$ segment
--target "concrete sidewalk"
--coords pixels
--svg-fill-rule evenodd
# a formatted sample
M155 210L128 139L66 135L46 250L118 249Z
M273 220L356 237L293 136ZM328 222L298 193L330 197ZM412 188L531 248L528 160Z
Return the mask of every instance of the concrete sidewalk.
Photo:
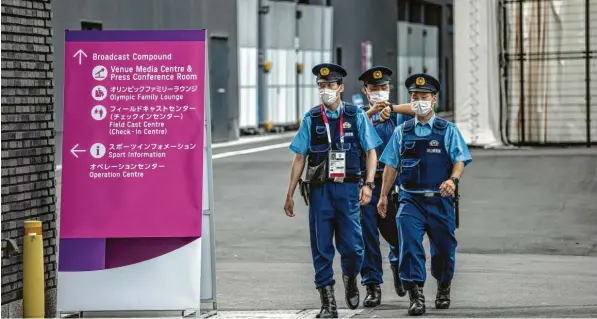
M518 255L507 254L501 255L457 254L457 268L451 293L452 301L451 309L445 310L435 310L434 305L436 289L435 281L431 276L428 268L428 279L424 290L426 298L427 316L456 317L597 317L597 257L571 256ZM380 307L365 311L354 317L380 317L384 318L407 317L408 297L398 298L392 290L390 285L386 284L384 288L385 297ZM427 266L431 261L427 260Z
M448 310L434 310L436 284L429 271L430 261L427 257L427 269L428 277L425 289L427 316L456 317L597 317L597 257L590 256L535 255L525 254L481 254L457 253L457 268L452 290L452 307ZM234 292L235 312L230 308L231 296L219 296L227 307L212 318L313 318L318 309L317 292L313 289L311 279L313 272L310 262L297 263L220 263L218 270L219 284L224 287L231 285L241 287L262 282L260 278L273 278L265 284L247 290L261 289L262 293L258 294L242 291ZM361 306L355 310L347 309L344 300L344 291L341 281L336 284L336 298L341 317L370 318L385 318L406 317L409 304L407 296L399 298L393 290L388 260L384 257L384 271L386 283L382 285L382 305L374 309L365 309ZM333 263L337 277L340 273L338 256ZM248 310L258 304L263 310ZM283 310L283 305L292 305L291 310ZM364 287L359 287L363 298L365 293ZM248 276L236 277L238 273L246 273ZM282 310L271 310L278 304ZM383 252L386 257L388 251L384 246ZM430 245L425 240L426 252ZM284 295L276 295L284 291Z
M457 272L454 281L453 308L438 315L433 306L436 286L431 277L425 290L429 316L505 316L510 317L547 316L589 316L597 312L597 149L562 149L473 150L473 163L465 172L461 186L461 227L457 232L458 243ZM319 308L319 296L313 285L313 272L308 235L307 209L299 195L295 196L296 217L291 219L284 215L283 208L292 154L287 148L214 160L215 212L217 256L218 296L221 317L268 316L269 310L296 317ZM384 260L383 306L373 311L360 308L355 316L406 317L408 298L400 298L392 291L390 265ZM342 283L336 285L337 304L345 310ZM340 278L339 259L337 255L334 265L336 280ZM382 252L387 257L387 246L384 242Z
M597 149L473 150L473 164L466 169L461 186L461 227L457 232L458 243L457 270L453 286L453 307L440 313L432 307L436 288L431 276L425 289L429 316L490 317L597 317ZM223 158L214 160L215 223L218 314L220 318L313 317L319 308L319 297L313 285L313 272L308 235L307 208L297 194L295 198L296 217L291 219L284 215L283 208L292 154L286 147L267 151ZM337 280L336 297L343 317L405 317L408 304L408 297L400 298L393 291L388 261L384 259L383 305L373 310L360 308L355 311L347 311L343 299L344 291L340 280L339 257L337 253L334 265ZM228 145L216 148L214 154L282 142L258 140L250 145ZM382 243L382 254L387 257L387 245ZM60 174L57 174L58 190L60 186Z

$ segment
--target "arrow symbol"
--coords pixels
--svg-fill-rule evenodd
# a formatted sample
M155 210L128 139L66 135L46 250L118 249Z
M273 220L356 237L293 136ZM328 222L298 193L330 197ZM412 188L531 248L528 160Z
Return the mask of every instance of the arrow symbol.
M78 57L79 59L79 64L80 66L82 62L82 58L83 56L87 57L87 56L83 50L81 49L79 49L74 55L73 57Z
M77 153L80 152L85 152L85 150L83 149L78 149L76 148L80 145L78 144L76 144L70 151L77 159L78 157Z

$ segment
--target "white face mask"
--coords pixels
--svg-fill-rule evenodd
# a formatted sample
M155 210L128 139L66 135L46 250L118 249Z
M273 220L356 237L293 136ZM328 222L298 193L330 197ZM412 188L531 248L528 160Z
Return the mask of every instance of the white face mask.
M336 95L338 90L324 89L319 89L319 95L325 105L331 105L336 101L337 97Z
M378 102L381 102L389 100L390 91L372 91L370 92L369 93L369 99L372 105Z
M432 102L430 101L415 101L411 102L411 108L416 114L420 116L424 116L428 114L432 109Z

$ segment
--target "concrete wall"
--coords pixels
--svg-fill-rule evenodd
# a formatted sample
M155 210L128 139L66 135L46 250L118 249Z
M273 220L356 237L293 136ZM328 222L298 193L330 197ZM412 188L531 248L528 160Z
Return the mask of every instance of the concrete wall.
M239 62L240 99L239 103L240 115L240 128L251 129L267 122L282 126L296 123L306 110L318 103L316 85L311 70L315 64L332 61L332 8L318 5L297 5L293 2L283 1L268 1L269 11L265 18L265 31L266 60L273 63L272 70L266 75L268 90L267 119L258 119L257 87L258 64L257 55L258 18L257 14L258 0L237 0L238 8ZM299 50L294 46L297 28L295 13L297 9L303 13L298 23L298 38ZM304 69L298 78L299 92L297 103L297 87L296 62L303 63Z
M2 317L22 317L23 275L22 255L18 253L8 255L11 251L8 239L15 240L22 253L23 231L23 220L41 220L43 227L46 300L46 315L53 316L56 308L56 207L54 162L55 142L54 129L53 80L52 27L51 1L13 0L2 0L2 59L1 63L2 85L1 107L2 151L1 157L2 193Z
M210 35L223 35L228 37L230 51L229 58L230 77L227 90L229 105L238 106L237 45L236 0L178 0L174 1L152 0L61 0L55 2L53 7L54 19L54 37L56 69L56 100L55 104L56 112L56 125L58 132L57 141L61 144L63 102L64 54L64 29L81 30L81 20L102 22L104 30L113 29L207 29ZM58 163L61 163L61 152L57 152ZM231 108L231 112L237 112L237 108Z
M452 58L452 37L448 34L450 30L445 25L447 21L447 5L453 3L453 0L427 0L423 1L413 0L378 0L367 2L356 0L330 0L334 10L334 22L333 31L334 59L337 63L337 51L341 50L342 59L341 63L348 70L348 76L345 82L345 89L344 100L350 101L353 94L362 93L361 89L362 85L357 79L363 70L362 63L361 42L370 40L372 47L372 65L383 65L395 70L392 79L393 89L390 97L392 101L403 103L408 101L408 96L403 83L408 74L409 66L413 73L422 72L425 66L429 73L438 77L446 90L440 95L441 103L440 110L445 110L447 105L452 104L453 94L448 93L454 90L451 80L452 72L446 72L446 62L450 63ZM430 21L423 21L428 18L424 11L412 12L410 7L411 3L422 3L438 5L444 8L436 26L424 25L420 23L434 24ZM415 12L422 17L412 17L415 24L408 21ZM400 15L407 22L398 22ZM412 33L409 37L407 33L410 27ZM427 36L421 35L425 28ZM402 61L399 66L398 60Z
M349 74L345 80L345 91L342 100L351 101L352 94L361 93L362 84L357 80L362 72L361 61L361 41L371 41L373 58L371 64L387 66L395 71L392 77L392 84L396 86L397 46L397 31L398 9L396 0L376 0L375 5L363 4L363 0L332 0L331 3L334 9L334 37L333 41L334 49L340 48L342 53L342 64ZM390 96L391 101L396 101L396 93L394 89Z

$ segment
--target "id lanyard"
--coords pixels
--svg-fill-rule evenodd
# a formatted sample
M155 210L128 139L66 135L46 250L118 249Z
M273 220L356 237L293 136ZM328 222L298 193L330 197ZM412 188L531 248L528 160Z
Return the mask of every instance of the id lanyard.
M326 129L328 140L330 147L332 147L332 142L331 138L329 122L323 105L321 105L321 110L324 123L326 127ZM344 150L344 137L343 116L343 112L341 108L340 111L339 123L340 127L339 129L340 137L340 141L342 150Z

